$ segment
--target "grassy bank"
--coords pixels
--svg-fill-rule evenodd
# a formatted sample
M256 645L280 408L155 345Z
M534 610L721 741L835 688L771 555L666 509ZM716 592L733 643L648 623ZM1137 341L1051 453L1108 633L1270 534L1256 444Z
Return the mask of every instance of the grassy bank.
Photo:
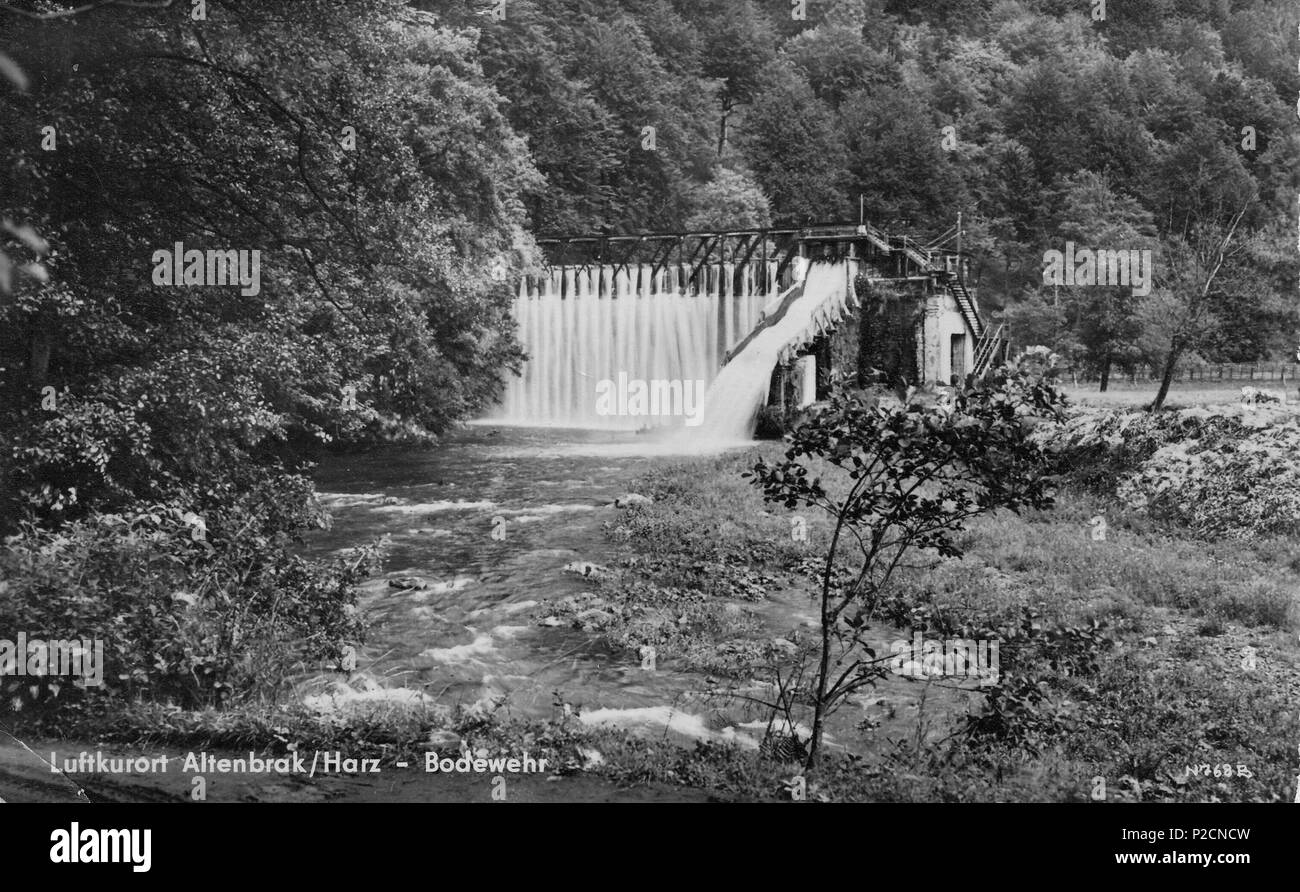
M809 798L839 801L1067 801L1092 799L1104 777L1106 800L1289 801L1294 795L1294 753L1300 685L1296 593L1300 588L1300 543L1282 538L1219 542L1201 539L1098 495L1066 489L1050 511L981 517L961 537L964 559L929 559L903 571L873 618L881 639L909 638L913 631L1009 636L1027 627L1035 647L1004 650L1004 683L990 695L930 681L895 681L886 704L861 704L865 718L806 780ZM542 606L620 651L653 645L661 669L689 673L723 703L745 693L773 667L789 664L803 642L789 618L812 611L811 592L831 532L826 518L808 510L792 512L768 504L741 476L759 454L776 455L779 444L764 444L746 454L675 462L629 484L653 501L622 508L604 527L617 557L585 595ZM714 742L690 747L589 725L559 712L550 722L377 697L334 712L310 708L298 698L195 711L152 702L66 710L19 727L24 737L110 743L162 750L335 750L351 756L420 759L429 748L545 756L559 776L584 775L615 787L663 783L725 799L786 799L799 766L748 749ZM1105 519L1105 538L1094 538L1097 516Z
M1285 538L1222 543L1197 539L1095 495L1066 489L1050 511L980 518L961 536L965 559L937 559L905 571L879 611L885 636L906 638L918 624L933 629L994 628L1030 617L1035 627L1068 631L1100 629L1087 646L1093 665L1072 673L1069 660L1035 663L1036 650L1017 665L1015 679L1044 693L1018 705L1023 689L1007 691L992 716L981 696L965 700L966 713L917 717L958 731L940 742L923 733L867 744L865 757L840 756L815 776L820 796L836 799L1079 799L1092 797L1098 777L1107 779L1107 799L1282 800L1294 795L1291 750L1297 726L1294 704L1300 699L1297 593L1300 589L1300 543ZM659 658L696 671L749 674L774 631L741 619L736 604L812 592L810 572L820 560L830 533L825 518L803 512L807 541L794 534L793 514L766 504L741 477L753 455L683 463L662 469L637 483L654 504L633 506L608 532L624 544L623 575L606 583L598 594L604 616L592 629L622 647L652 644ZM677 754L665 762L641 752L639 769L610 769L633 777L701 780L695 762L715 766L715 782L757 796L781 770L757 755L706 747L696 754ZM1105 539L1094 539L1097 516L1106 519ZM1196 765L1211 765L1210 778L1184 770Z

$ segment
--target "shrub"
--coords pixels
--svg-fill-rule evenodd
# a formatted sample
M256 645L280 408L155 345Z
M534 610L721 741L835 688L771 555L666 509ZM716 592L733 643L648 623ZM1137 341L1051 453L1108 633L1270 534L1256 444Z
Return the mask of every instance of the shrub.
M1132 506L1147 509L1153 516L1169 518L1209 537L1252 538L1258 535L1286 535L1300 532L1300 468L1295 465L1295 456L1300 453L1300 426L1291 423L1254 430L1242 428L1229 437L1192 440L1163 446L1119 486L1118 495Z
M117 514L93 514L54 531L25 523L0 552L0 636L12 639L22 630L31 639L101 639L104 643L104 684L78 694L43 683L33 697L24 678L19 708L37 699L44 706L56 705L49 695L64 692L60 702L81 697L128 698L143 695L188 706L221 705L231 700L273 693L301 661L338 658L345 644L360 641L363 631L354 586L372 570L377 548L364 548L325 564L295 556L286 507L294 504L294 477L243 494L206 517L206 532L197 532L196 515L175 504Z
M914 401L897 407L873 406L841 390L833 394L826 407L792 434L783 461L773 464L761 459L745 476L762 490L765 500L792 508L805 506L823 510L836 522L820 583L821 643L812 708L812 734L804 767L814 766L825 718L854 691L868 685L884 670L863 636L877 603L889 594L894 571L909 552L930 551L949 557L962 556L958 538L970 520L1001 508L1046 507L1052 503L1039 448L1026 434L1043 417L1056 417L1064 402L1050 380L1050 357L1044 352L1025 355L956 392L951 405L928 407ZM856 574L840 564L848 554L855 563ZM827 485L811 471L826 471Z
M1116 495L1126 504L1160 520L1181 524L1207 537L1243 539L1264 535L1292 535L1300 530L1300 470L1293 460L1300 448L1300 425L1296 416L1281 409L1247 413L1237 406L1216 410L1198 408L1155 414L1077 408L1066 421L1041 424L1033 436L1042 445L1056 474L1095 491Z

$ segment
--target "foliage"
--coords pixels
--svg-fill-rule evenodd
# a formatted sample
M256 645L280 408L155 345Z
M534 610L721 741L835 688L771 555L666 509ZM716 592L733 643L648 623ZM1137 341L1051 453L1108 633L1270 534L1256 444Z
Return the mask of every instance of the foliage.
M955 537L970 519L1000 508L1046 507L1052 500L1043 476L1039 448L1026 437L1034 415L1056 416L1063 401L1045 374L1045 360L1031 353L960 390L951 406L923 406L914 402L892 408L867 405L856 397L835 394L827 407L793 433L783 461L772 465L761 459L748 474L767 500L793 508L802 505L820 508L836 520L820 582L821 642L813 707L813 732L807 763L814 762L826 713L846 697L881 673L877 658L862 637L900 562L912 551L932 551L955 558L963 553ZM840 488L809 475L813 459L834 467ZM837 563L842 546L854 557L847 574Z
M1284 406L1250 409L1240 406L1193 407L1152 416L1143 413L1084 408L1075 409L1067 420L1042 426L1033 433L1059 475L1099 491L1116 494L1123 502L1161 520L1185 526L1204 538L1250 539L1261 536L1293 535L1300 530L1300 477L1292 460L1300 446L1300 425L1295 414Z
M1300 450L1300 425L1291 413L1265 412L1264 416L1283 416L1279 422L1258 428L1246 424L1234 425L1221 437L1196 437L1162 446L1118 487L1119 498L1156 516L1184 524L1206 538L1244 539L1265 535L1300 535L1300 469L1293 460Z
M322 565L294 555L289 533L302 519L283 516L287 490L282 482L234 498L207 519L206 533L197 536L193 515L176 504L159 504L127 513L90 515L55 532L28 525L6 540L0 554L0 628L25 631L29 640L97 639L103 642L105 663L102 687L85 687L83 697L122 700L142 696L187 707L219 705L251 696L274 694L296 666L340 658L345 646L358 644L365 630L353 587L373 570L376 548L361 549ZM52 702L59 678L46 678L34 697L38 704ZM31 681L16 677L19 706L30 700L23 686ZM74 690L64 685L64 702Z
M510 127L469 34L420 15L399 0L244 3L210 0L201 26L179 5L102 5L43 18L5 7L0 117L14 134L0 153L0 533L14 533L5 554L4 628L105 638L115 661L106 695L147 694L196 704L273 692L297 662L322 658L361 633L352 609L366 559L346 565L298 558L291 543L321 519L304 472L321 448L401 436L422 441L488 406L521 356L509 326L510 292L493 269L517 269L531 258L522 196L540 182L524 141ZM184 250L232 250L258 257L259 276L246 286L160 281L155 253L181 243ZM181 517L202 519L207 537L193 540Z
M1165 359L1188 291L1175 283L1177 243L1220 210L1252 204L1242 227L1270 244L1252 260L1260 279L1225 282L1210 325L1181 350L1214 361L1248 361L1290 352L1299 329L1293 303L1283 305L1294 275L1294 251L1284 255L1300 147L1288 124L1300 81L1283 38L1298 25L1295 11L1279 0L1262 0L1227 13L1212 4L1178 3L1112 11L1103 27L1077 4L1029 1L950 3L818 2L795 20L786 5L733 0L517 0L503 19L486 19L478 2L420 3L453 26L473 29L486 74L508 102L504 113L528 143L547 185L527 189L534 226L545 232L679 230L711 220L698 203L704 189L715 190L715 166L749 171L775 222L786 226L855 216L860 203L871 222L938 237L962 210L985 307L1013 309L1041 285L1042 254L1069 239L1100 248L1161 248L1167 288L1146 301L1120 288L1081 288L1065 295L1050 347L1092 365ZM641 150L641 134L650 125L659 135L656 151Z
M715 230L761 228L769 226L771 222L768 200L756 183L744 173L726 168L719 168L711 180L699 192L696 200L697 209L686 221L687 228L693 230Z
M931 714L952 733L897 747L881 730L842 742L859 756L824 747L815 770L806 773L810 799L847 801L1084 801L1097 774L1108 778L1108 799L1135 798L1134 779L1145 801L1274 801L1289 790L1277 756L1294 736L1285 690L1296 681L1284 650L1295 626L1294 598L1300 553L1294 537L1212 542L1188 537L1106 497L1063 486L1049 510L975 517L958 539L965 558L910 561L876 604L877 632L893 638L893 629L922 630L925 636L1001 640L1000 684ZM654 504L628 508L610 530L630 553L619 564L657 585L699 589L724 599L734 595L717 582L737 570L704 562L753 552L745 566L771 576L763 612L798 607L799 579L820 579L831 528L828 517L805 511L809 542L792 541L789 514L764 512L760 491L738 480L749 459L733 456L658 466L635 484L635 491L654 495ZM789 798L782 786L793 768L750 751L711 744L694 751L634 741L625 746L603 745L607 773L629 781L690 781L744 799ZM713 638L710 670L723 684L719 717L757 694L750 678L790 677L812 635L787 635L778 654L759 646L773 643L760 628L757 639ZM1250 762L1255 778L1175 778L1186 763ZM710 637L666 641L658 656L672 669L709 655ZM1261 648L1257 673L1241 670L1241 645L1265 640L1282 645L1276 656ZM881 682L876 694L910 699L915 681ZM1091 540L1089 518L1103 514L1110 526L1106 541ZM727 661L735 658L749 671L728 685ZM1159 426L1175 424L1177 413L1134 417ZM756 447L776 461L777 443ZM600 630L603 638L621 631L617 623ZM632 598L657 597L638 585ZM793 720L804 718L803 704L795 702Z

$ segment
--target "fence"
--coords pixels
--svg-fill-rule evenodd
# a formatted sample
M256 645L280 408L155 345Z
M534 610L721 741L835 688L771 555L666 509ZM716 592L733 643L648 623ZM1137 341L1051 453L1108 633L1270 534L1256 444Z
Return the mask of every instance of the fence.
M1264 363L1216 364L1190 365L1176 369L1173 381L1188 383L1205 382L1209 384L1216 382L1273 382L1280 385L1300 380L1300 362L1266 362ZM1110 378L1111 383L1159 382L1162 372L1159 367L1144 364L1135 367L1123 369L1113 366ZM1100 381L1100 375L1096 369L1079 369L1067 368L1062 377L1076 383L1088 383Z

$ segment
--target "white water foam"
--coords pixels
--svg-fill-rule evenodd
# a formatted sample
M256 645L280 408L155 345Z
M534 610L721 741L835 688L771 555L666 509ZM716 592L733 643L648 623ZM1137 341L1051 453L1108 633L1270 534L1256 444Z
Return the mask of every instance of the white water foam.
M803 283L803 294L794 300L783 318L759 332L749 344L723 368L706 395L703 425L689 436L697 448L723 447L749 441L753 433L758 414L766 399L773 369L780 363L793 358L796 351L835 324L847 310L848 271L845 263L814 263L809 268Z
M758 749L758 742L747 735L736 733L734 729L728 728L717 732L710 730L702 717L677 710L670 706L656 706L620 709L604 708L582 712L579 717L584 725L610 725L623 728L651 725L661 727L690 738L699 740L732 743L748 749Z
M832 329L849 308L849 268L846 262L799 264L803 290L780 320L761 331L719 371L721 342L732 350L789 294L758 294L751 276L734 296L726 276L712 281L706 294L650 293L645 269L630 279L605 271L556 270L540 290L522 286L516 305L521 338L530 355L523 378L510 380L502 410L479 424L522 424L579 428L664 425L627 441L573 443L540 448L506 447L498 457L557 458L578 455L621 457L715 453L751 444L757 414L765 402L773 369L814 339ZM606 418L595 415L595 382L623 373L645 379L708 381L700 427L685 427L681 418Z

